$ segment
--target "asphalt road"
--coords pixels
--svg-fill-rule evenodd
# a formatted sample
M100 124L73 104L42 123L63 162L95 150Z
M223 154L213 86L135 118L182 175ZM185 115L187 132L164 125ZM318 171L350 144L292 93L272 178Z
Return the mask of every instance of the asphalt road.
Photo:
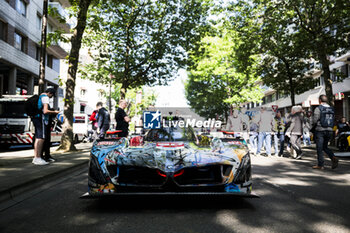
M212 197L170 197L157 198L151 197L100 199L78 199L87 189L87 175L85 171L73 174L67 179L61 180L51 187L5 210L0 213L0 232L37 232L82 232L87 233L94 232L174 232L178 233L215 232L350 232L350 187L350 160L342 159L339 168L335 170L315 171L309 167L315 163L314 153L310 152L308 156L300 161L284 158L253 157L254 191L261 198L251 199Z

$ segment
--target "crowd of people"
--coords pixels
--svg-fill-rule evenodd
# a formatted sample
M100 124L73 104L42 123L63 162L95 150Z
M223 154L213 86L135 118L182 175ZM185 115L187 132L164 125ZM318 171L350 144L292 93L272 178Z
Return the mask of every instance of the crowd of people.
M306 146L311 144L311 137L315 141L317 153L317 165L313 166L314 169L324 169L324 163L323 152L325 152L331 160L333 169L338 166L338 160L334 155L333 151L327 147L331 139L334 138L334 126L337 125L335 135L339 146L347 144L346 137L339 137L345 132L350 130L350 126L344 117L338 124L335 124L335 116L334 109L326 103L328 102L326 95L321 95L319 98L320 104L313 112L309 111L304 111L301 106L293 106L290 113L285 113L283 117L280 110L274 111L267 111L266 107L261 107L260 112L250 117L246 113L246 109L242 108L240 113L236 108L227 120L226 131L230 131L239 134L248 142L251 153L255 155L261 155L263 147L267 156L277 155L275 156L283 157L286 148L292 158L297 159L302 159L304 153L301 142Z
M317 155L317 165L313 166L314 169L324 169L324 161L323 152L325 152L331 160L333 169L338 166L338 160L334 155L333 151L327 147L330 141L335 135L338 148L342 150L349 145L348 140L350 129L350 124L343 118L335 125L335 113L333 107L327 104L328 101L326 95L319 96L320 105L314 109L314 112L308 111L304 111L301 106L293 106L290 113L286 113L282 117L282 112L278 110L274 111L268 111L265 107L261 107L260 112L250 117L246 113L246 108L234 109L231 115L227 119L226 130L243 137L249 144L249 148L252 154L257 155L261 155L264 147L266 156L276 155L283 158L286 146L291 157L295 159L302 159L304 152L301 146L301 141L305 145L311 145L312 137L316 145ZM45 92L40 95L38 106L40 113L31 118L35 127L36 139L34 145L34 155L33 163L37 165L45 165L56 160L50 156L49 150L50 146L44 146L44 142L50 143L50 120L59 112L49 108L49 99L54 96L55 90L49 87ZM106 108L104 108L102 102L98 102L96 107L89 119L92 124L92 140L105 138L106 133L110 126L110 114ZM116 123L116 128L119 137L127 137L130 119L124 110L127 106L126 100L121 100L115 115ZM332 131L336 125L336 132Z

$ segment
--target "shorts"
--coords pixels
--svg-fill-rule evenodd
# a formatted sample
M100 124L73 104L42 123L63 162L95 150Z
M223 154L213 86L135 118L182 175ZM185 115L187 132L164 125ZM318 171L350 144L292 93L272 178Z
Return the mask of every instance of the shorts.
M44 124L44 120L40 117L41 118L32 118L32 121L34 125L35 129L35 138L40 139L45 139L45 135L46 131L45 128L46 130L47 125Z

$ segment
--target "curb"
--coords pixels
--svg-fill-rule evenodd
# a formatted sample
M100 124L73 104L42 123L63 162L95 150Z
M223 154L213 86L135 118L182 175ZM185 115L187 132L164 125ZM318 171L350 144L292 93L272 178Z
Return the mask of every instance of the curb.
M8 189L1 192L0 195L0 203L1 205L6 202L13 200L15 203L19 202L14 199L18 197L23 194L28 192L37 190L37 192L35 193L40 192L39 186L40 187L48 183L63 177L68 173L72 173L81 169L84 167L87 168L88 160L87 160L80 163L70 167L58 171L52 172L54 173L45 174L42 176L21 184L18 184ZM0 210L4 209L4 207L0 206Z

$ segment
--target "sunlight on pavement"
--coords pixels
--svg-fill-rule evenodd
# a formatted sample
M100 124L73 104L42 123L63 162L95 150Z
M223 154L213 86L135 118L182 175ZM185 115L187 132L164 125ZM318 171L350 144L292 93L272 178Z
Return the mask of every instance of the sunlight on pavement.
M328 203L325 201L318 200L310 198L303 197L299 199L302 203L307 204L314 205L322 207L327 207L329 203Z

